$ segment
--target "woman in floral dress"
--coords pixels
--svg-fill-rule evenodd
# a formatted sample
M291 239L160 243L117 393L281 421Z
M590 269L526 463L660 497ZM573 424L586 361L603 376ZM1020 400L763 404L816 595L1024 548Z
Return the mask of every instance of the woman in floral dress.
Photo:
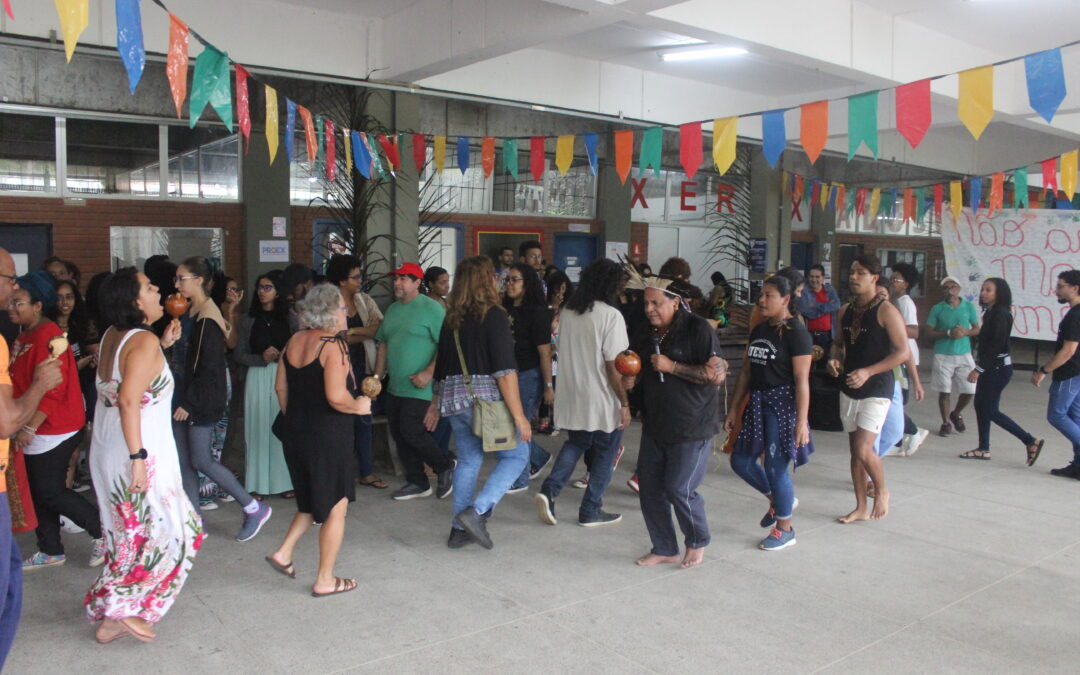
M131 268L117 271L101 287L102 322L109 327L102 337L97 379L98 399L90 458L91 469L107 550L102 574L88 592L85 600L87 616L100 623L95 636L102 645L129 634L146 643L156 638L153 627L168 611L185 581L204 538L202 523L184 491L171 422L172 375L160 349L171 345L179 336L179 326L171 323L160 340L147 327L162 316L159 291L146 276Z

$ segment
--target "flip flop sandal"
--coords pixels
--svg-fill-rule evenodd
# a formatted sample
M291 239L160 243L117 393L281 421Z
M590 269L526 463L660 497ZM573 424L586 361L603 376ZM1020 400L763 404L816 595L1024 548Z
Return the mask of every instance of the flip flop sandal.
M959 458L968 459L985 460L990 461L991 457L989 452L977 449L974 449L958 455ZM973 454L975 453L981 453L979 454Z
M294 579L297 577L292 562L282 565L269 556L263 558L277 571L284 575Z
M1039 457L1045 441L1044 439L1038 439L1034 445L1035 449L1033 453L1031 450L1032 445L1027 447L1027 460L1026 464L1028 467L1032 467Z
M350 592L358 588L358 582L353 579L347 579L335 577L335 587L333 591L322 593L318 593L313 590L311 593L312 597L318 598ZM352 585L348 586L351 581Z
M104 639L98 636L98 631L95 631L95 640L100 644L108 644L116 640L127 636L131 634L126 628L120 627L122 628L112 635Z
M130 634L137 639L145 643L152 642L156 636L154 635L143 633L129 625L129 618L121 619L118 621L126 630Z
M389 487L389 483L382 479L377 477L371 480L366 481L361 478L357 481L361 486L365 486L370 487L377 489L385 489Z

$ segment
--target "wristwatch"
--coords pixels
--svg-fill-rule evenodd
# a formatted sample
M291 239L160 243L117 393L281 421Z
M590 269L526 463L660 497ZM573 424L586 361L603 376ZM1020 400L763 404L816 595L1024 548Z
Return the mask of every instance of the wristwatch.
M129 459L132 460L142 459L144 460L148 457L148 453L145 448L141 448L138 452L129 455Z
M1046 370L1044 366L1040 366L1038 369L1038 372L1044 374L1049 374L1047 370Z

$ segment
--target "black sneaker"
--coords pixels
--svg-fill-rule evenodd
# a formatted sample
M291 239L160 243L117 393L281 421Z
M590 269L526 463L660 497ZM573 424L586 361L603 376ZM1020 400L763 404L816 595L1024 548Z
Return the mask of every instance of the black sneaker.
M593 527L616 523L622 520L621 514L615 514L606 512L601 509L589 516L583 516L579 517L579 525L586 527Z
M534 465L530 464L529 477L530 480L537 478L544 469L550 464L553 459L554 455L549 455L547 459L541 465Z
M392 493L391 497L395 500L408 500L418 498L431 497L432 491L431 486L423 487L410 483L406 483L403 487Z
M1080 478L1080 464L1070 464L1065 467L1057 469L1052 469L1050 472L1052 475L1071 478Z
M447 543L448 548L453 549L457 549L462 548L469 544L473 543L473 540L465 530L452 527Z
M469 507L457 515L457 519L471 539L486 549L493 549L493 543L491 538L486 529L486 519L479 514L474 507Z
M950 413L949 418L953 426L957 432L962 433L966 431L966 426L962 416L954 411L955 412Z
M453 491L453 477L457 463L457 459L452 459L447 469L437 475L436 495L438 499L442 499L451 495Z
M534 499L540 520L545 523L551 525L557 525L557 520L555 515L554 498L542 490L535 495Z

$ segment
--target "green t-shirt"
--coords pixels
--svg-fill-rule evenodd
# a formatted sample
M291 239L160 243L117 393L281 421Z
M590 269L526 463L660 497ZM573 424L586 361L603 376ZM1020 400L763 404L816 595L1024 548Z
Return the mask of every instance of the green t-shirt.
M943 301L933 306L928 317L927 324L930 328L940 331L948 331L957 326L969 329L975 326L979 320L977 311L974 305L966 300L961 299L960 304L954 308L948 302ZM956 339L947 337L939 338L935 341L934 350L935 354L950 355L959 355L971 353L971 345L970 338L966 336Z
M408 377L428 367L435 355L441 329L446 312L441 304L422 294L407 302L396 301L389 306L375 337L376 341L387 344L387 371L389 378L389 392L394 396L415 398L430 401L432 397L432 383L421 389L415 387Z

